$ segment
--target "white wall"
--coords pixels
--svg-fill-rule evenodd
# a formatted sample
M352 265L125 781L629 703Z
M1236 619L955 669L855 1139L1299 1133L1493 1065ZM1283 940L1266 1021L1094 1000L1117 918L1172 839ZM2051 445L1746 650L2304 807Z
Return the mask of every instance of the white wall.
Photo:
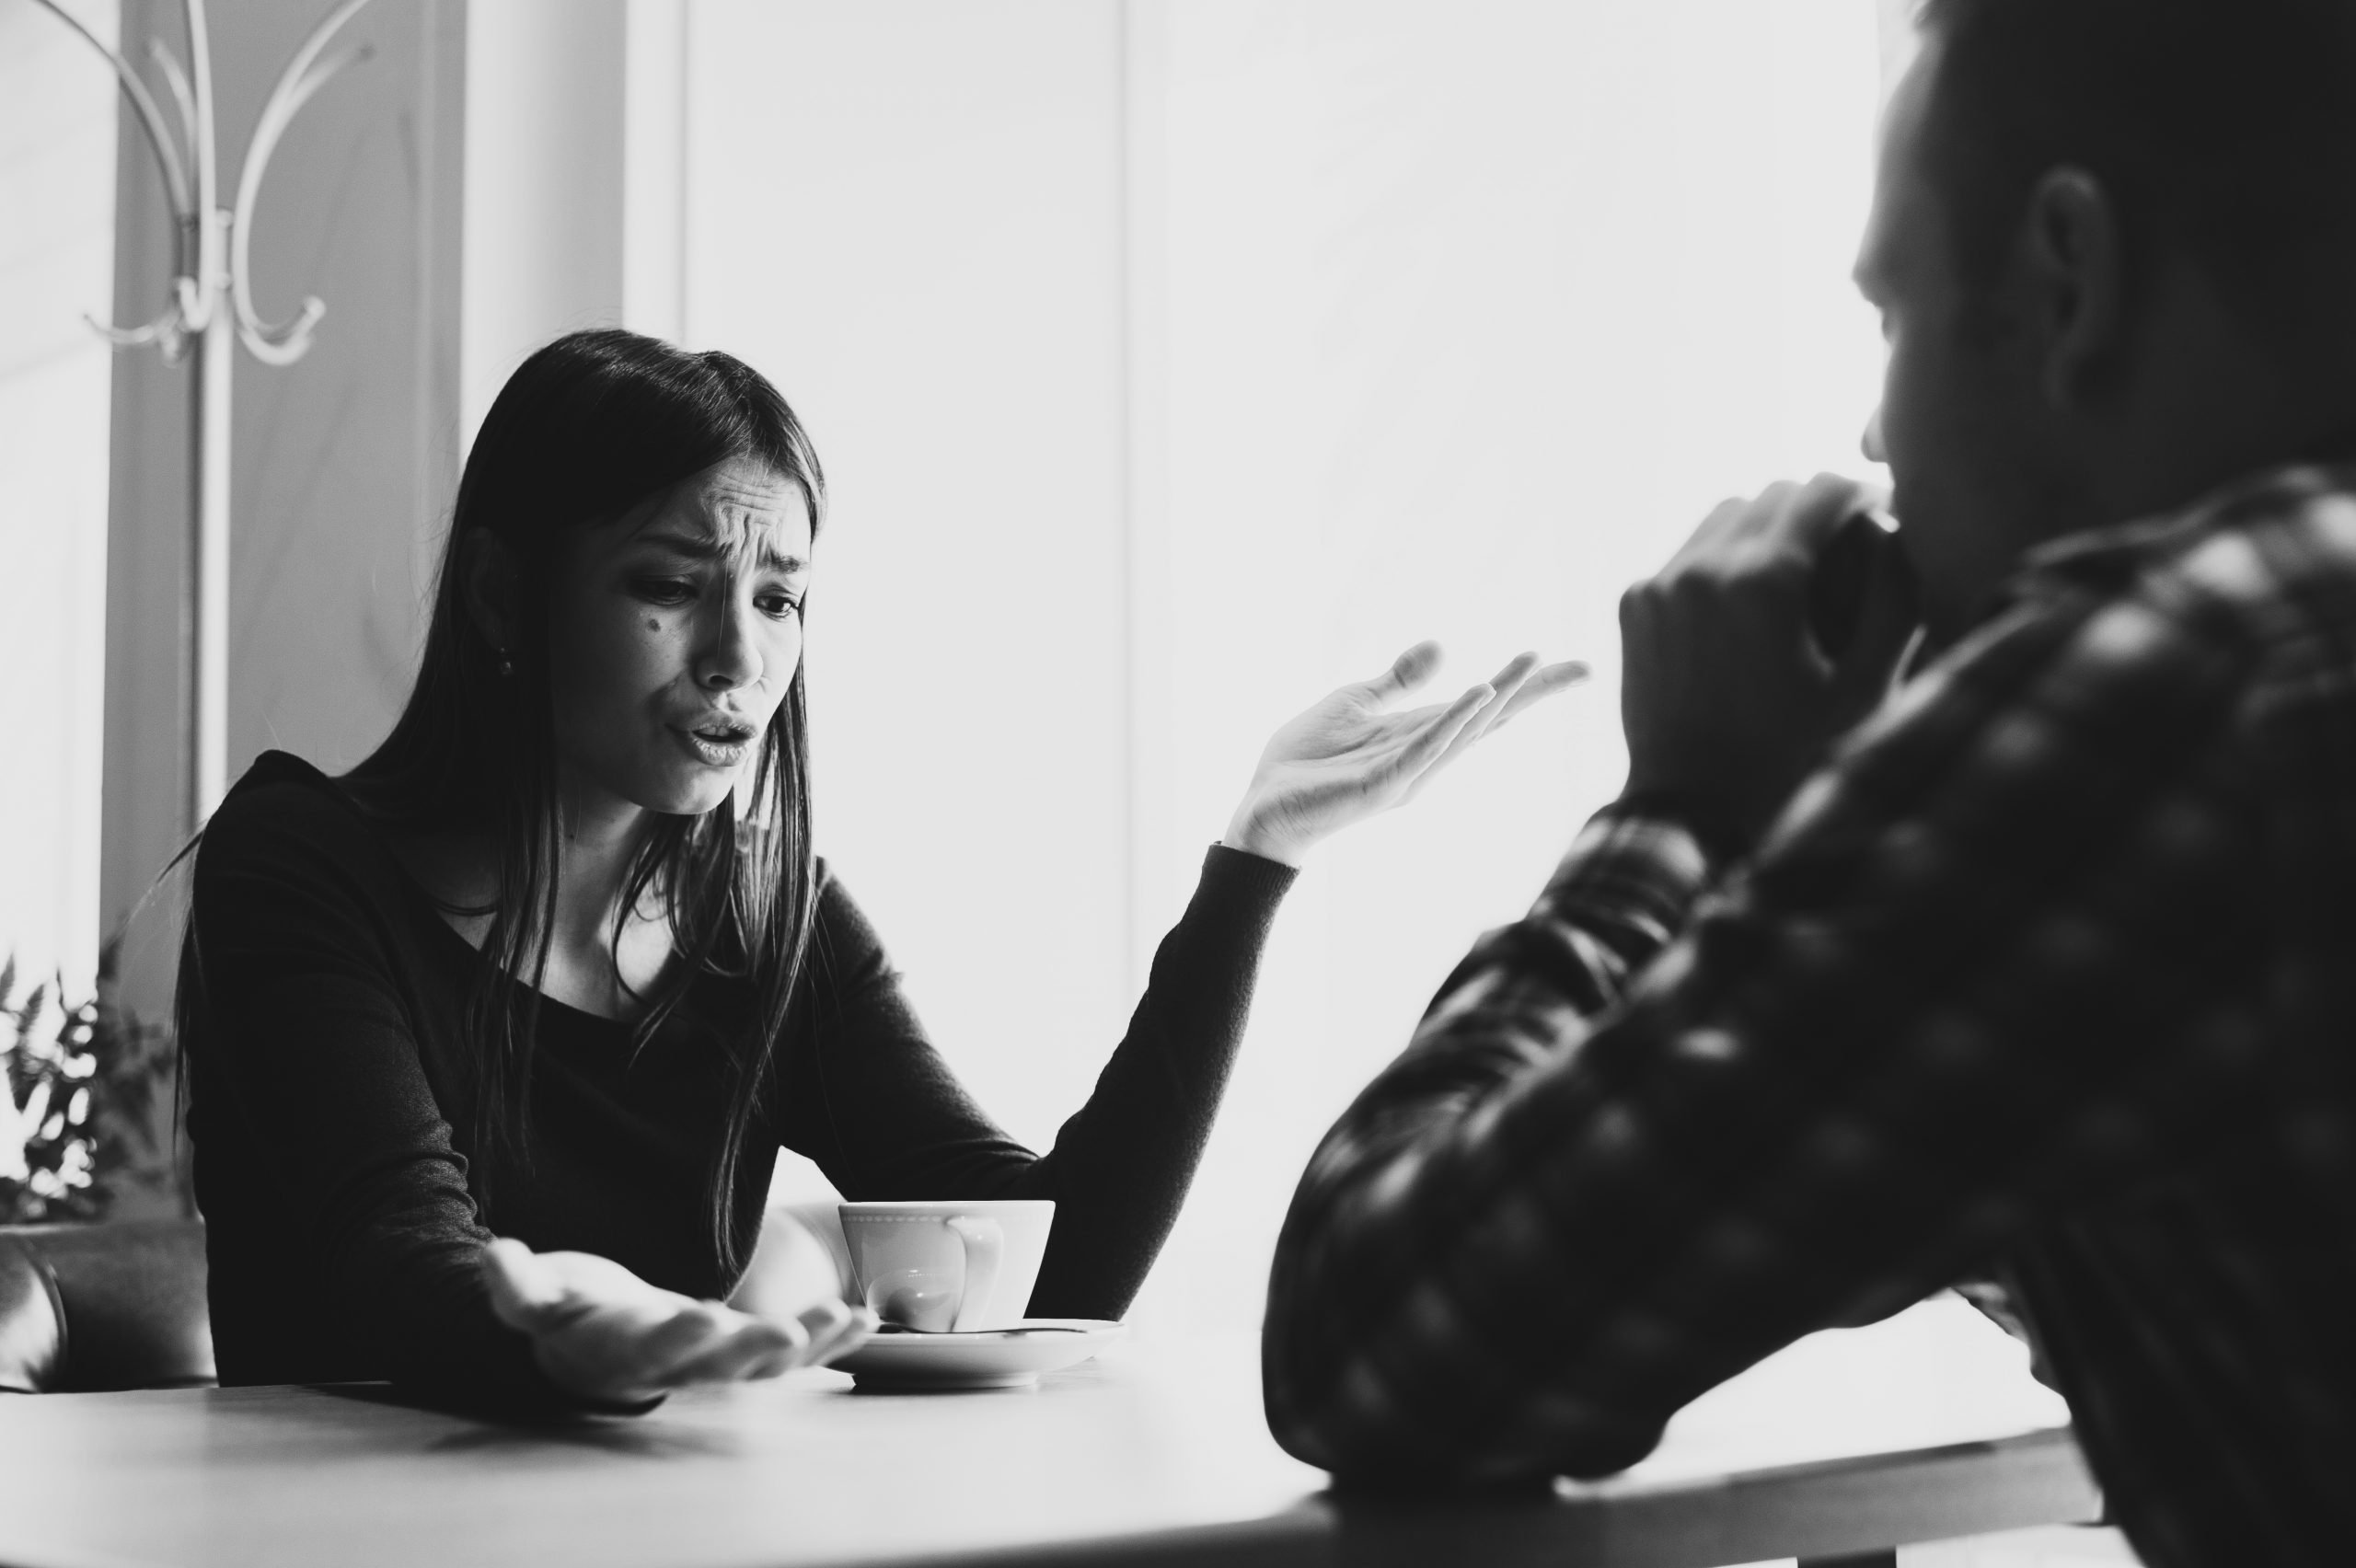
M775 380L814 433L833 491L807 617L820 847L872 914L962 1073L1022 1137L1046 1140L1117 1036L1127 1004L1126 912L1121 11L1098 1L698 4L689 27L688 340L741 354ZM1197 854L1224 826L1224 814L1188 825Z
M567 330L619 322L623 277L624 65L628 40L626 0L498 0L468 6L461 421L468 439L514 366L547 340Z
M116 117L114 76L103 58L53 17L29 4L0 4L0 559L8 562L0 629L0 958L14 952L30 983L61 967L75 995L87 995L98 936L99 772L101 764L110 351L83 320L111 313ZM113 0L82 0L74 12L110 42L118 26Z
M1244 1059L1194 1199L1139 1313L1148 1321L1231 1327L1255 1320L1267 1247L1307 1150L1351 1092L1403 1043L1430 990L1479 928L1519 915L1579 819L1617 789L1615 598L1722 495L1823 467L1862 469L1855 440L1877 390L1878 341L1845 276L1867 199L1878 61L1875 0L1017 0L835 5L694 0L689 29L688 330L760 363L811 421L837 491L811 625L821 842L871 908L956 1067L1019 1135L1043 1142L1082 1096L1121 1026L1149 945L1174 915L1272 725L1428 634L1451 646L1448 681L1474 679L1525 645L1596 662L1598 682L1500 738L1410 810L1326 847L1279 923Z
M461 428L468 442L512 370L529 353L568 330L618 324L675 340L682 328L687 0L498 0L468 6L466 14L464 307L460 334Z
M1616 601L1721 497L1825 467L1862 471L1857 437L1877 392L1880 343L1847 278L1868 199L1878 58L1873 8L1854 0L1191 0L1161 10L1164 217L1167 593L1174 649L1168 725L1146 767L1169 778L1173 818L1202 814L1231 789L1227 771L1304 692L1366 673L1422 635L1450 649L1441 686L1487 674L1520 647L1591 661L1598 678L1487 745L1412 808L1328 845L1280 927L1252 1039L1194 1203L1156 1283L1164 1308L1194 1320L1247 1320L1283 1206L1315 1140L1361 1084L1400 1050L1433 989L1480 930L1520 914L1579 820L1615 794L1625 767L1618 733Z

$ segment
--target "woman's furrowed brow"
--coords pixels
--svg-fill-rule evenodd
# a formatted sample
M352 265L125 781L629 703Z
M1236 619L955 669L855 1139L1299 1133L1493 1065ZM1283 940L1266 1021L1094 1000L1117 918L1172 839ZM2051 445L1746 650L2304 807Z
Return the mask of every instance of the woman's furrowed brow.
M729 552L710 535L691 535L665 529L642 534L633 542L662 548L671 553L699 560L717 559ZM795 575L806 571L809 563L802 558L780 553L772 548L764 548L760 561L766 570L785 575Z

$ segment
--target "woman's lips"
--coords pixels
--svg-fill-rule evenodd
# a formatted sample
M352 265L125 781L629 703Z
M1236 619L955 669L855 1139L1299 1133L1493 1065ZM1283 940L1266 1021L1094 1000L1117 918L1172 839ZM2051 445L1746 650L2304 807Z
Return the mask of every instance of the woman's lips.
M751 749L754 732L741 730L702 732L676 728L672 731L688 755L706 766L717 768L733 768L741 765ZM728 733L728 739L714 738L719 733Z

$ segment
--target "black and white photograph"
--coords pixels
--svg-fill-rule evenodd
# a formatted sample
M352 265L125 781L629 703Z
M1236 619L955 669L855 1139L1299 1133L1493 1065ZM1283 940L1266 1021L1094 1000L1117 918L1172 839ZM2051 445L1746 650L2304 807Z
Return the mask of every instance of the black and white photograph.
M2345 1568L2356 1548L2356 0L0 0L0 1568Z

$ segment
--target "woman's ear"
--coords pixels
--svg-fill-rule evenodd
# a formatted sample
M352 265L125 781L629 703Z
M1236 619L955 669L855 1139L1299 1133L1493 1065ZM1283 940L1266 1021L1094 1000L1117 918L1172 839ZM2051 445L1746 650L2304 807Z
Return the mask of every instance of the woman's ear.
M459 538L462 594L468 616L491 647L504 655L513 649L516 624L514 599L516 574L513 556L507 546L488 527L475 527Z
M2122 264L2117 215L2110 197L2092 173L2071 166L2048 170L2030 193L2023 237L2027 287L2033 292L2033 317L2042 336L2041 387L2050 405L2060 410L2079 404L2115 347L2122 323Z

